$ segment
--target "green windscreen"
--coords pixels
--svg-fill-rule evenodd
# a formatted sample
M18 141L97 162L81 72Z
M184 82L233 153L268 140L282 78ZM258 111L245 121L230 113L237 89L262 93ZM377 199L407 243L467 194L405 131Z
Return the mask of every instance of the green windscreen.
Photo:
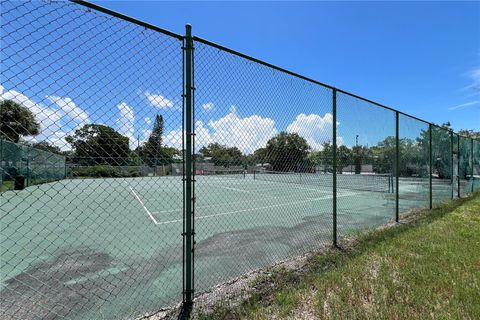
M479 191L480 189L480 140L473 140L473 181L474 191Z
M0 140L1 156L0 169L2 190L13 189L15 178L22 175L25 181L24 187L28 186L61 180L65 178L66 158L62 155L34 148L30 146L11 142L6 140Z
M464 137L459 135L459 168L460 190L460 196L464 196L472 192L472 185L473 181L472 172L472 165L471 161L472 153L472 142L471 138Z
M452 157L451 153L452 147L452 139L450 131L436 126L432 126L432 196L433 204L439 204L452 198Z
M405 115L399 115L399 149L400 154L399 173L399 212L405 212L412 208L423 208L429 206L429 125L426 123Z

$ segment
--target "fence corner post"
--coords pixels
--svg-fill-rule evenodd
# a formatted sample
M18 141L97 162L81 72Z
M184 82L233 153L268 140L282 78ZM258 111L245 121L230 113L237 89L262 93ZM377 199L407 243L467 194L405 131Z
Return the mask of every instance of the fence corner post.
M333 245L337 248L337 140L336 142L337 136L337 107L336 103L337 97L337 90L333 87L332 106L332 166L332 185L333 191L332 199L333 209Z
M184 242L184 250L183 295L183 301L184 305L188 310L193 302L194 285L193 280L194 275L193 254L194 247L193 214L193 190L192 186L193 182L192 175L192 140L194 132L192 127L193 101L192 93L193 89L193 41L191 29L191 25L186 24L186 35L184 41L185 62L184 77L185 86L184 89L185 113L185 129L186 133L185 138L185 182L184 205L185 210L184 215L184 228L183 232Z

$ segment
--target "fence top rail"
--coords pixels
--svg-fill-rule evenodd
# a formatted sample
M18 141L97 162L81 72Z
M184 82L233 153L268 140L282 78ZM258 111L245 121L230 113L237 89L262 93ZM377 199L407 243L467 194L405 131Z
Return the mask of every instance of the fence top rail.
M210 41L194 35L193 40L200 42L218 49L238 56L274 69L288 74L321 86L325 87L364 101L375 105L412 118L430 125L430 122L405 113L401 111L395 109L379 103L360 96L324 83L283 68L245 54L223 46L219 44Z
M145 22L137 19L103 7L84 0L69 0L72 2L89 8L121 19L143 27L159 32L177 39L183 42L184 36L180 35L170 31L151 24Z
M451 129L446 129L438 125L395 109L374 101L349 92L310 78L297 73L275 65L221 45L194 35L192 40L214 47L218 49L238 56L265 66L307 81L350 96L392 111L433 126L456 133ZM184 36L134 18L106 8L84 0L68 0L74 3L81 5L100 12L108 14L140 26L159 32L177 39L183 41L185 37ZM460 136L457 132L456 134Z
M327 88L332 90L337 89L329 85L310 78L291 71L269 63L264 61L245 54L223 46L205 39L195 36L193 38L194 41L200 42L218 49L238 56L271 68L299 78L304 80Z

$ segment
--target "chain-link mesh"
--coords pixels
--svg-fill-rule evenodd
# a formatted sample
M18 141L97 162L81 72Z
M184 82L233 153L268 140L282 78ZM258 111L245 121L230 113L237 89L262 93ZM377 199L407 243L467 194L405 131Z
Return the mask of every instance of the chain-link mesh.
M478 140L473 140L473 181L474 191L479 191L480 189L480 141Z
M453 187L452 154L452 139L451 132L447 129L434 126L431 126L432 134L431 133L432 151L432 190L433 204L439 204L452 198Z
M395 208L395 202L393 184L393 171L395 156L395 113L391 111L375 105L347 94L339 93L337 97L337 178L338 227L339 235L343 235L366 228L372 228L386 222L394 216ZM361 184L362 188L354 187Z
M463 136L459 136L459 170L460 192L460 196L466 196L467 194L472 192L472 185L473 181L472 170L472 139Z
M480 141L464 137L355 96L197 38L183 37L90 4L48 1L22 2L2 1L1 5L0 152L0 276L0 319L128 319L141 317L182 301L189 303L192 287L197 295L219 284L250 271L294 257L336 241L336 235L344 236L395 219L397 208L401 212L438 203L480 189ZM197 301L212 303L231 290L227 288ZM186 132L193 118L194 132ZM194 157L185 157L192 147ZM193 163L193 171L184 170Z
M281 260L298 255L330 242L332 238L332 196L331 171L322 160L331 149L332 133L332 91L326 88L252 61L196 40L195 45L195 169L195 228L196 238L195 261L195 285L198 292L218 283Z
M400 155L399 176L399 212L407 211L412 208L421 208L429 206L429 193L430 189L429 180L429 125L425 123L405 115L399 115L399 151Z
M16 186L7 179L2 179L2 189L25 189L2 192L1 197L1 319L120 319L137 317L154 312L166 305L181 300L182 284L182 61L182 41L178 39L71 2L9 1L1 3L1 46L2 66L0 103L2 147L2 169L19 176L25 176L25 183L18 182ZM13 143L24 151L10 156L4 146ZM69 165L66 173L65 158Z
M6 140L0 139L0 170L2 191L15 189L15 182L18 188L61 180L66 177L66 159L65 155L34 148L28 145L18 144Z

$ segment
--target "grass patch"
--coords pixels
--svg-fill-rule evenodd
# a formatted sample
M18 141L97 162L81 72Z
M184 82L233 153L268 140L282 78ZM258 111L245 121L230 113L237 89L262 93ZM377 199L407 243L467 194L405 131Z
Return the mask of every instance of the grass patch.
M231 308L219 305L211 312L199 315L199 319L308 319L312 318L327 319L480 319L480 193L470 198L456 200L431 210L420 211L412 218L391 228L372 231L352 239L340 242L340 249L333 249L311 257L305 270L297 271L276 270L267 278L256 279L252 296L241 305Z
M14 181L3 181L2 185L1 183L0 186L0 192L3 192L9 190L13 190L14 188Z

